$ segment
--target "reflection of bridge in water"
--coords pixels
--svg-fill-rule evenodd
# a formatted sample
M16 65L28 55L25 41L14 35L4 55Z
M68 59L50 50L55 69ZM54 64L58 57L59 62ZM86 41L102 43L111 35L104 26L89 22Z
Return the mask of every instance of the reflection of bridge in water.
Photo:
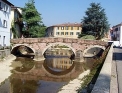
M39 80L54 81L58 81L62 82L64 81L68 81L77 77L78 77L78 75L85 71L87 68L91 68L93 63L88 64L87 62L85 63L80 63L78 62L72 63L68 61L67 62L65 61L61 61L56 64L55 63L55 62L52 63L55 68L57 67L58 68L61 69L59 67L62 67L64 69L61 71L55 71L51 69L50 70L49 64L46 64L46 62L41 61L43 62L35 62L35 63L32 69L26 72L16 71L15 72L12 76L12 78L16 78L24 80ZM57 66L58 66L60 66L58 67Z
M57 48L59 49L55 48L50 48L52 49L47 49L47 50L44 54L44 55L49 56L66 56L70 57L73 53L71 49L67 48L61 48L63 49Z

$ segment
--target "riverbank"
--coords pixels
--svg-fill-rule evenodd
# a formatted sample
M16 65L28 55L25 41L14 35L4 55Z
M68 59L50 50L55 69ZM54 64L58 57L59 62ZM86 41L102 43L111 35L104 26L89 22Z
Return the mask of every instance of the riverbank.
M0 80L0 86L1 84L1 83L11 75L10 69L11 71L12 69L12 67L10 67L11 63L16 57L14 55L10 55L6 57L1 60L0 61L0 75L1 73Z
M87 70L85 71L78 76L80 77L76 77L78 78L72 80L66 85L61 88L61 91L57 92L60 93L77 93L79 91L76 91L80 88L83 81L82 82L83 77L89 74L90 72L90 70Z

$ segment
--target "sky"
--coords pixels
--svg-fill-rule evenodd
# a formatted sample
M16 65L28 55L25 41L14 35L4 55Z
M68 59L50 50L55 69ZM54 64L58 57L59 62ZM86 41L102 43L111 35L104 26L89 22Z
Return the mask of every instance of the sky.
M106 15L108 19L108 21L110 25L110 27L114 26L121 23L122 21L122 0L35 0L35 6L37 10L41 15L43 23L47 26L50 26L58 24L66 23L70 22L68 23L81 23L81 18L82 20L85 15L85 11L87 11L87 7L88 8L90 7L90 3L94 2L96 3L100 3L102 8L106 9L105 10ZM7 0L16 6L19 7L23 7L26 5L24 4L28 2L28 0Z

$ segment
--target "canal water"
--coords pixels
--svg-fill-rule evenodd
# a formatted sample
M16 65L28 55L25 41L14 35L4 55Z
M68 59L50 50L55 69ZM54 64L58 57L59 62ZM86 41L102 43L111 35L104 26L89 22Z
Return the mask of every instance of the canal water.
M67 57L66 56L62 57L56 57L52 56L54 57L48 57L43 61L35 61L29 58L19 57L18 57L12 62L11 67L14 69L10 71L12 72L12 74L9 78L4 81L0 86L0 93L56 93L65 85L71 80L76 78L82 73L88 69L92 68L93 62L94 59L89 59L85 62L74 62Z

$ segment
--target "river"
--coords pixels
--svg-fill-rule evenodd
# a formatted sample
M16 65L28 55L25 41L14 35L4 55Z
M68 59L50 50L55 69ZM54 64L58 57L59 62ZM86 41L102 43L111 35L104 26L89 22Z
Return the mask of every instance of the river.
M48 57L43 61L35 61L29 58L19 57L12 61L11 66L12 68L11 73L12 73L10 77L3 82L0 86L0 93L56 93L61 90L61 89L64 85L68 84L68 82L76 78L82 73L87 70L92 68L93 62L94 59L89 59L88 61L84 62L74 62L67 57L56 57L52 56L54 57Z

